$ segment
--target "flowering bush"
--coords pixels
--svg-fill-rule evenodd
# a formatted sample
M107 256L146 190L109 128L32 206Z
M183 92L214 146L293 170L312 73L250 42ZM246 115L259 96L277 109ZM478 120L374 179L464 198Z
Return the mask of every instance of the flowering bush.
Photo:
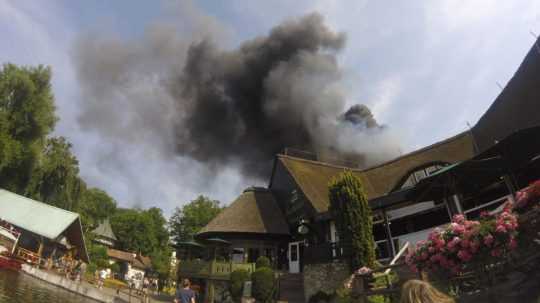
M540 207L540 180L537 180L529 185L529 186L521 190L516 193L516 202L514 208L517 212L522 213L528 210L533 207Z
M503 212L496 216L492 216L487 213L483 213L479 221L466 220L463 215L455 215L450 225L443 229L435 229L429 235L427 240L418 242L415 249L406 256L406 261L413 271L423 270L432 271L448 271L453 274L461 273L470 263L477 261L505 257L509 251L515 249L517 245L516 238L518 225L517 218L512 212L512 204L507 202Z

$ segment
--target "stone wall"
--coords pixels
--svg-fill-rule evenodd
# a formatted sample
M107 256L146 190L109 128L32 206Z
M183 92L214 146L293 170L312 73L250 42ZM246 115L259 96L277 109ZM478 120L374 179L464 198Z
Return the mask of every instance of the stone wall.
M304 293L306 301L317 292L322 291L329 294L333 293L336 289L340 288L349 277L350 275L348 264L343 262L334 262L332 263L312 264L304 265L303 271L304 281Z

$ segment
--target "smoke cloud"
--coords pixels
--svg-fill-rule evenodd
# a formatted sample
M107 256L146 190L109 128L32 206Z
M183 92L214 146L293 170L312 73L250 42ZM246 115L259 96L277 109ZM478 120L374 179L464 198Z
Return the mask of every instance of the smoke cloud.
M268 178L274 155L287 147L309 150L322 154L330 153L354 158L364 166L386 160L398 153L397 140L387 127L379 125L368 108L357 104L346 110L346 96L341 85L343 75L336 56L346 43L345 34L336 32L327 27L319 14L311 14L279 24L266 35L246 41L234 49L224 49L219 42L224 38L217 22L199 18L188 34L173 26L157 25L150 27L142 38L128 41L112 37L105 38L93 34L78 40L74 57L82 89L83 105L79 121L82 129L97 132L100 136L120 144L126 144L154 157L168 160L191 159L210 169L233 167L238 168L244 177ZM102 160L109 165L119 165L123 156L120 152L104 156Z

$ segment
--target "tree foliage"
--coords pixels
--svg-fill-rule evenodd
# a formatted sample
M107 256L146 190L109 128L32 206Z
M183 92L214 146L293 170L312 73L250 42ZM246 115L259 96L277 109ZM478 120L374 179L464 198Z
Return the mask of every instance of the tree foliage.
M46 140L46 144L41 155L41 160L39 164L34 170L25 194L35 199L70 211L76 211L80 200L86 188L85 184L79 176L79 170L78 161L71 151L72 145L63 137L54 137Z
M52 131L56 122L54 100L50 85L51 73L50 68L41 66L35 67L21 67L11 64L4 64L0 70L0 187L22 194L24 193L44 145L46 136Z
M115 214L109 219L113 230L118 239L117 245L119 249L139 253L151 257L154 270L158 273L161 279L166 279L169 273L171 250L169 246L169 235L166 226L167 221L163 216L161 209L157 208L150 208L146 210L134 209L118 209Z
M201 195L194 200L180 208L178 206L169 220L169 226L171 237L176 242L192 240L194 235L198 232L220 213L224 209L220 206L220 202L216 200L212 200L207 197Z
M87 232L95 229L104 220L110 217L115 213L117 206L116 201L104 191L96 188L91 188L84 191L81 198L78 209L81 219L84 231Z
M372 216L368 201L361 182L351 171L345 171L336 179L331 182L329 186L330 210L335 220L338 231L340 242L351 247L351 265L354 270L362 266L373 267L376 259L375 256L374 241L372 232Z

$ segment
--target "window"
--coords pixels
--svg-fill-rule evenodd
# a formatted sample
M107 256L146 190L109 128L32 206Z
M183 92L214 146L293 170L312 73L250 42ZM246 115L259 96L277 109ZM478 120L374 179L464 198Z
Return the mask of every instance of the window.
M260 255L260 250L257 248L249 248L248 251L248 263L255 263L259 257Z
M411 173L408 177L403 183L400 188L406 188L411 187L415 185L421 180L430 175L434 173L443 167L443 166L439 164L435 164L417 170Z
M233 262L236 263L244 263L245 259L244 258L244 248L233 248L232 259Z

